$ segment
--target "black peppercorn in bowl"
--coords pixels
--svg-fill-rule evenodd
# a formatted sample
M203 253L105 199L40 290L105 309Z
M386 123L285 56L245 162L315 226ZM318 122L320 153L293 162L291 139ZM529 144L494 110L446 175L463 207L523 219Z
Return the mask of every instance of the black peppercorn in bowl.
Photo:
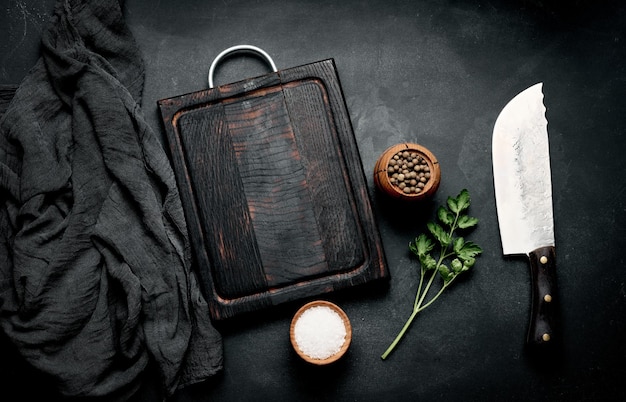
M440 166L435 156L426 148L418 144L410 143L402 143L390 147L382 153L376 163L374 170L374 181L377 188L384 193L394 198L407 201L418 201L428 198L434 194L439 186L441 177Z

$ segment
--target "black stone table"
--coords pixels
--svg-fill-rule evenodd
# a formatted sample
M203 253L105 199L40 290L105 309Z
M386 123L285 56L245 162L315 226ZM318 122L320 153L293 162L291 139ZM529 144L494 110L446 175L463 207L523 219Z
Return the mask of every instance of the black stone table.
M128 0L124 6L128 23L144 53L147 70L143 104L146 115L160 131L156 100L205 88L209 64L221 50L237 44L255 44L269 53L280 69L334 57L363 163L392 279L388 284L372 284L324 296L342 307L353 323L353 342L347 354L336 365L320 368L303 363L289 345L289 326L292 315L303 303L293 302L216 324L224 339L224 371L215 378L177 393L174 401L416 401L620 401L626 396L626 270L624 254L626 241L626 8L617 1L572 1L564 8L543 0L509 1L340 1L320 0L270 1ZM498 112L515 94L537 82L543 82L550 140L562 335L559 352L549 358L528 352L524 344L530 305L530 276L525 258L503 258L497 223L491 165L491 134ZM426 221L433 218L436 207L465 187L472 195L471 213L481 221L469 238L485 249L472 271L415 320L396 352L383 362L380 356L408 318L419 278L417 262L410 255L406 244L424 230ZM377 156L388 146L405 141L420 143L436 154L442 169L441 186L432 201L418 206L399 206L375 192L372 173ZM53 6L53 0L38 2L9 1L0 13L0 84L18 84L39 55L38 41ZM0 367L0 400L16 391L26 400L53 399L49 385L21 361L2 336ZM266 73L269 68L256 57L227 58L215 74L217 85ZM152 387L146 387L136 399L142 401L159 400ZM17 383L26 379L26 389Z

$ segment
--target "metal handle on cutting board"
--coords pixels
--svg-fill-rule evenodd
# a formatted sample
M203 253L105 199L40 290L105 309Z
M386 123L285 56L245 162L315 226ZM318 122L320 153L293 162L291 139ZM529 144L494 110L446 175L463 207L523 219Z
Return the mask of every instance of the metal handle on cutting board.
M273 72L278 72L277 68L274 62L268 53L261 49L255 46L249 45L237 45L224 50L215 58L210 67L208 75L208 80L209 88L213 88L214 84L213 79L214 71L219 61L227 55L234 52L241 51L250 51L258 54L265 58L272 68Z

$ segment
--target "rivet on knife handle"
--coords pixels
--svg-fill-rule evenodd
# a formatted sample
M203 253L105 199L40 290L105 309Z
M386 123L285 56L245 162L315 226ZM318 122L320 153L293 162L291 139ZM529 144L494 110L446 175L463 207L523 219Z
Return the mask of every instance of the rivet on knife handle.
M532 285L532 298L531 315L527 338L528 344L546 344L554 341L554 329L556 328L555 317L556 309L555 305L556 299L556 263L555 248L551 246L539 248L529 253Z

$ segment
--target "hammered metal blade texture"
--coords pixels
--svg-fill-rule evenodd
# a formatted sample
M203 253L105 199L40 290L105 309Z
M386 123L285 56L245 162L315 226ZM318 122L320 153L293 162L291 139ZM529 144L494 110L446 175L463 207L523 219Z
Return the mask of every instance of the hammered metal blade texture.
M545 114L546 109L543 103L542 83L538 83L525 90L512 99L503 109L495 123L492 142L492 152L496 203L503 250L505 255L518 254L527 254L538 247L547 246L554 246L554 237L550 158L547 125Z

